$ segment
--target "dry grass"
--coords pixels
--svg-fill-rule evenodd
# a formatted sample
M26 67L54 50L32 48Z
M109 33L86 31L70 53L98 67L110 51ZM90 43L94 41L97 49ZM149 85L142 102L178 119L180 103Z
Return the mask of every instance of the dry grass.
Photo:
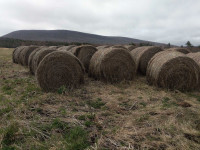
M182 93L178 91L174 92L163 90L153 87L147 85L145 77L139 77L134 82L116 84L112 85L90 79L86 77L86 83L79 89L72 91L67 91L64 87L59 89L58 93L43 93L38 86L35 77L28 74L28 69L12 63L12 49L0 49L0 143L0 149L45 149L83 149L87 147L90 149L182 149L200 149L200 93Z

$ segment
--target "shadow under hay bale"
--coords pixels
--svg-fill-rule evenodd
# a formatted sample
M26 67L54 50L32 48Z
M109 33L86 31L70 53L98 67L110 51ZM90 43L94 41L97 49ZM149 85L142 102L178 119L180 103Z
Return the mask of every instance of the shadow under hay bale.
M163 51L158 53L150 60L150 61L148 65L147 72L147 80L149 84L168 89L184 91L188 91L197 90L199 86L199 78L200 68L195 61L180 52L174 51Z
M144 75L146 75L146 71L147 69L148 63L153 56L157 53L163 50L162 48L154 46L142 46L144 47L139 47L134 49L130 52L133 58L136 63L137 71L138 71Z
M172 51L176 51L180 52L184 54L187 54L191 52L189 49L185 48L170 48L165 50Z
M136 74L136 65L131 55L127 50L118 48L108 48L106 49L97 51L92 57L90 63L89 72L89 76L99 80L102 80L108 82L114 83L115 82L120 82L126 80L132 80L135 78Z
M29 70L31 74L35 74L33 72L33 64L32 66L33 62L33 59L36 53L42 49L44 48L48 48L46 46L42 46L37 48L30 54L28 61L28 64Z
M19 64L20 58L19 59L21 51L28 46L19 46L21 47L17 47L13 52L13 57L12 55L13 63Z
M85 71L88 72L90 61L93 55L97 50L95 47L88 45L83 45L85 46L80 46L74 47L68 51L70 52L76 56L83 64L85 68Z
M33 58L32 65L32 69L34 75L37 69L39 64L46 55L55 51L56 51L57 47L51 46L53 47L42 48L41 50L37 51Z
M28 60L31 53L37 48L39 47L37 46L27 46L29 47L25 47L21 52L19 58L19 63L23 66L28 66Z
M69 52L65 51L55 51L51 53L47 55L46 55L39 65L36 74L37 80L39 84L39 85L44 91L48 92L52 91L56 91L63 86L70 89L78 87L80 84L84 83L84 67L80 61L74 55Z

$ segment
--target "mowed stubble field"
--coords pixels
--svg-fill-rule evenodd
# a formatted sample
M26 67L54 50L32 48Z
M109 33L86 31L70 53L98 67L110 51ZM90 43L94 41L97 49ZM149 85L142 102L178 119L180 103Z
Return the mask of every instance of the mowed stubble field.
M48 149L55 150L60 149L76 150L83 149L125 149L185 149L200 149L200 92L183 93L176 91L171 91L165 90L148 85L144 76L138 76L136 80L128 83L112 84L108 84L85 77L85 84L78 89L67 91L64 87L55 93L45 93L40 89L34 76L30 75L28 69L12 63L12 53L13 49L0 48L0 149L8 150L9 149L37 149L44 150Z

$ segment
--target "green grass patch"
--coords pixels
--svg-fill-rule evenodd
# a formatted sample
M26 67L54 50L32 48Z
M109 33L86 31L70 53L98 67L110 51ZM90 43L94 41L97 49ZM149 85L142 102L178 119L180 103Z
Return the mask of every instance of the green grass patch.
M170 98L166 97L165 96L162 100L162 107L164 108L177 107L178 106L176 102L170 100Z
M92 107L96 109L102 109L100 108L106 104L107 103L102 102L102 99L101 98L97 98L97 100L93 101L87 101L87 104Z

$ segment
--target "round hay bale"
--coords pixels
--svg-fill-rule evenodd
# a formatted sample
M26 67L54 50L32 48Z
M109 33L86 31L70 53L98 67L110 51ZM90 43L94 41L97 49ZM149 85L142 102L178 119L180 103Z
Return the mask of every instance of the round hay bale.
M63 46L57 49L58 50L63 50L68 51L72 48L77 46L75 45L70 45L68 46Z
M170 48L166 50L171 51L176 51L180 52L184 54L187 54L191 52L189 49L185 48Z
M68 51L72 53L83 63L83 64L85 68L85 71L88 72L90 62L91 58L93 55L97 50L95 47L88 45L83 45L85 46L80 46L74 47Z
M187 56L191 58L200 66L200 52L195 52L197 53L188 53Z
M21 51L19 58L19 63L24 66L28 66L28 60L31 53L37 48L39 47L37 46L29 46L25 48Z
M199 86L199 78L200 68L195 61L180 52L174 51L163 51L158 53L150 60L150 61L148 65L147 72L147 79L148 83L156 86L174 90L187 91L196 90Z
M36 77L40 87L45 91L48 92L53 91L57 91L60 87L64 86L69 89L78 87L80 84L84 83L84 68L82 64L79 60L77 60L79 59L69 52L65 51L55 51L51 53L47 55L46 55L39 65L36 73Z
M28 64L29 70L31 74L35 74L33 72L33 64L32 66L33 62L33 59L36 53L42 49L46 47L47 46L41 46L37 48L30 54L30 55L28 59Z
M122 48L108 48L106 49L97 51L92 57L90 62L89 71L89 76L99 80L103 80L107 82L112 82L110 83L119 82L125 80L132 80L135 78L136 72L136 66L135 62L132 57L130 53L126 50Z
M128 49L124 47L125 46L119 45L114 45L110 47L115 48L117 48Z
M15 59L14 55L15 57L15 52L20 48L23 46L18 46L20 47L16 47L13 51L12 55L12 59L13 63L16 63Z
M43 48L35 53L35 54L32 61L32 71L34 75L36 71L40 62L41 62L44 57L50 53L54 52L54 50L55 52L57 47L46 47L48 48Z
M153 56L157 53L163 50L162 49L162 48L154 46L142 46L144 47L140 47L136 48L130 52L132 56L136 63L136 65L137 71L138 71L144 75L146 75L146 71L148 64L148 63Z
M108 45L104 45L96 47L98 50L105 49L111 47Z
M131 51L136 48L138 47L134 45L125 45L124 47L128 49L130 51Z
M27 47L28 46L21 46L17 48L13 51L13 62L17 64L19 64L20 60L20 54L23 49Z

